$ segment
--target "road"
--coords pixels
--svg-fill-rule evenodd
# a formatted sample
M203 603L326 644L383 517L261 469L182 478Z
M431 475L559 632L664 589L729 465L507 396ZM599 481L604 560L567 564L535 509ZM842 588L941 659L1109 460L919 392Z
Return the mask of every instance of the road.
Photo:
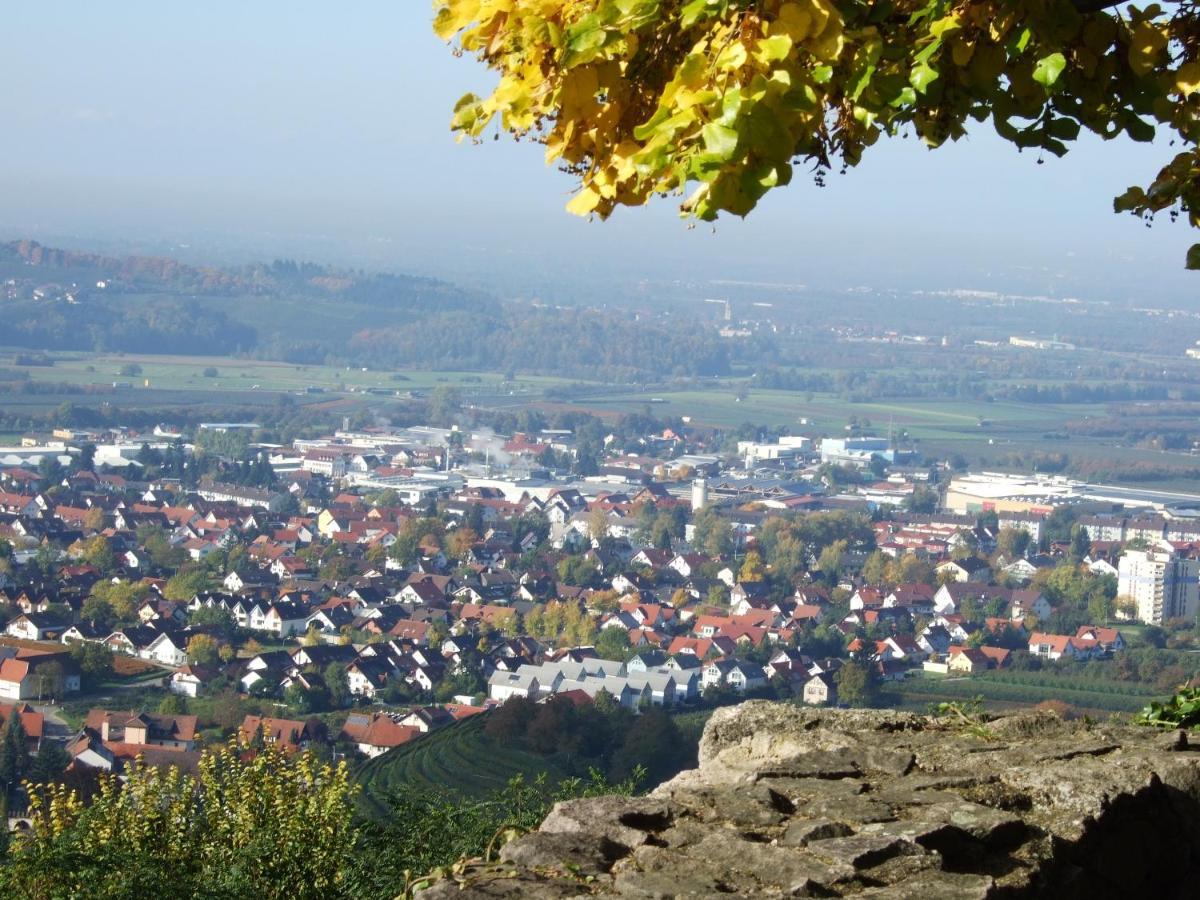
M73 732L66 721L60 717L60 709L59 705L43 704L34 704L33 708L44 716L43 735L43 740L47 739L65 742L72 737Z

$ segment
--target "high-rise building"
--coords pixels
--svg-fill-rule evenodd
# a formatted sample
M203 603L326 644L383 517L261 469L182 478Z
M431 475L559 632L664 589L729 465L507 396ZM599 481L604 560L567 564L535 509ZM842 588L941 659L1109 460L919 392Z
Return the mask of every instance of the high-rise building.
M1171 619L1195 619L1200 598L1200 561L1181 558L1169 552L1157 550L1128 550L1121 558L1118 565L1118 598L1129 598L1136 606L1136 618L1145 623L1160 625Z

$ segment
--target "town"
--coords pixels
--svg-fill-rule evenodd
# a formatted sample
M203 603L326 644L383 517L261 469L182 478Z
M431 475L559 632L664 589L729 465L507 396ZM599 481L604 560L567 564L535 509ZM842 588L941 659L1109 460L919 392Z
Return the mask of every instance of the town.
M2 766L11 808L20 809L19 779L121 773L134 762L194 768L201 749L234 740L368 759L514 700L690 714L751 696L830 706L907 706L979 696L1000 706L1039 703L1067 715L1129 712L1191 677L1178 655L1194 642L1200 585L1200 498L1074 482L1062 477L968 473L868 434L829 437L779 434L758 441L635 415L600 435L595 424L530 422L526 431L419 426L346 429L284 445L261 442L251 421L102 431L58 429L0 450L0 587L6 637L0 639L0 714L5 718Z

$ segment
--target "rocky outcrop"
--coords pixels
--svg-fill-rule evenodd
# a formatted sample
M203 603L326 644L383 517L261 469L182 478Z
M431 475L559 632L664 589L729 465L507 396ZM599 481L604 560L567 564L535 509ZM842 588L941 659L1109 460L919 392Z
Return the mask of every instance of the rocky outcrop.
M1182 898L1200 895L1200 747L1180 733L1165 734L1147 729L1063 721L1050 714L1020 714L984 722L936 719L891 711L824 711L758 701L717 711L708 725L700 748L700 765L642 798L604 797L556 805L539 830L506 844L495 862L466 864L417 894L424 900L448 898L691 897L863 897L965 900L998 897L1108 898Z

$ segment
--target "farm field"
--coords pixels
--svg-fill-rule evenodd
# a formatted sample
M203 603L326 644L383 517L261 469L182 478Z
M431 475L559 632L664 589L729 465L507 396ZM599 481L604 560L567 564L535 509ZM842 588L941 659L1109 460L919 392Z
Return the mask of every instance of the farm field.
M1037 672L998 672L967 678L947 678L935 675L918 675L884 687L884 694L896 696L905 708L981 697L989 705L1030 707L1045 700L1061 700L1081 711L1091 714L1130 713L1139 711L1152 700L1161 698L1161 693L1152 686L1142 684L1077 678Z
M385 797L392 792L444 791L448 789L469 797L483 796L502 788L514 777L523 776L528 782L545 773L552 785L574 775L586 775L586 771L574 771L569 760L559 755L545 756L515 748L499 746L483 733L486 716L480 714L418 738L358 767L356 776L363 789L359 797L360 808L366 815L379 816L386 813Z
M514 384L506 384L501 373L482 373L360 369L221 357L113 354L50 353L55 365L20 367L35 381L81 385L111 386L114 381L133 385L125 392L149 389L219 393L253 391L304 391L310 387L330 391L363 391L371 387L393 391L428 390L443 384L456 385L468 392L476 390L498 393L540 391L565 380L541 376L521 376ZM121 368L135 364L143 370L136 376L121 375ZM205 377L205 369L216 369L216 376Z
M648 412L661 418L686 417L696 424L728 429L745 423L783 427L811 436L840 434L853 417L877 434L906 432L927 458L964 455L972 466L1010 468L1015 454L1060 454L1112 464L1115 470L1133 464L1194 468L1198 458L1187 453L1117 445L1112 439L1075 436L1064 440L1061 435L1064 422L1109 415L1105 404L1066 404L912 399L856 403L831 394L752 388L737 399L746 379L713 378L700 389L589 384L557 377L520 375L511 383L498 373L416 370L373 370L221 357L82 353L49 353L55 365L18 367L36 383L70 385L70 389L40 393L15 391L0 396L0 409L17 416L43 414L66 402L81 406L111 404L124 410L156 410L243 406L242 416L254 417L254 408L271 406L283 391L297 398L297 403L338 417L378 407L414 393L422 396L442 385L457 388L466 406L513 412L534 407L549 416L568 411L589 412L612 422L622 414ZM551 390L569 384L584 389L572 400L557 400ZM1156 481L1162 489L1195 489L1195 484ZM140 366L139 375L120 375L122 367ZM0 366L9 363L0 350Z
M834 397L779 390L750 390L746 399L738 401L733 387L715 379L712 390L647 393L615 393L589 397L579 405L616 413L640 411L648 404L656 415L689 416L697 423L716 426L734 426L748 421L760 424L797 426L802 418L809 420L806 428L828 432L840 432L850 416L871 420L876 429L886 428L889 422L897 429L906 429L916 438L986 441L1007 435L1039 434L1060 426L1064 419L1103 414L1103 405L1072 405L903 400L892 403L853 403ZM981 428L981 417L989 423Z

